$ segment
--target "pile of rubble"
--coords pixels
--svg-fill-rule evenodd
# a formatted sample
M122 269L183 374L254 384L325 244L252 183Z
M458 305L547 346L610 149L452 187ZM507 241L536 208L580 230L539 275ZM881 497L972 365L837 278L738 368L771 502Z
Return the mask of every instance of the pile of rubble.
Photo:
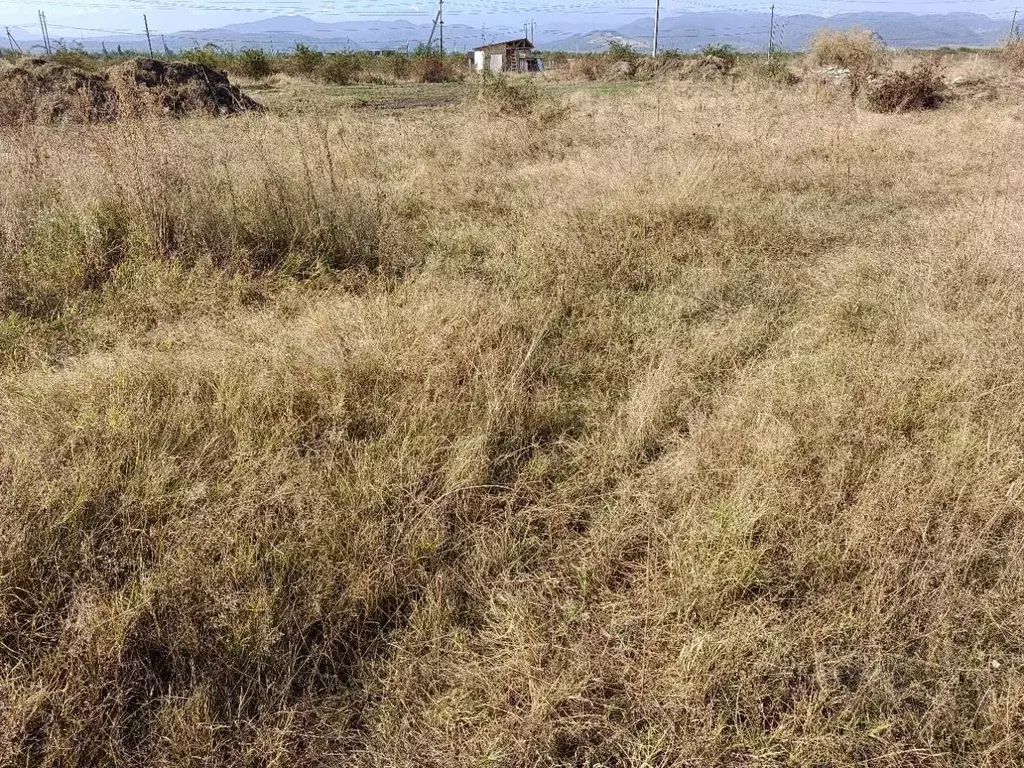
M225 74L196 63L184 62L166 62L154 59L138 58L119 64L102 73L94 73L43 59L26 59L0 70L0 125L43 123L84 123L153 116L177 117L195 114L221 116L262 110L261 106L232 85Z

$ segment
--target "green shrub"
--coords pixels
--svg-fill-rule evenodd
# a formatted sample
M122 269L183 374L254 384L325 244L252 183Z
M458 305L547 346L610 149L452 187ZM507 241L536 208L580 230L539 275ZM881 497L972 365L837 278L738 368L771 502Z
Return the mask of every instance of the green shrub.
M240 74L250 78L260 80L270 76L274 73L274 69L269 58L263 50L259 49L243 49L237 58L237 68Z
M51 58L51 60L59 64L89 71L98 71L97 60L95 57L89 55L81 46L75 47L68 47L61 43L58 48Z
M182 57L184 60L203 65L212 69L224 69L224 57L220 55L217 47L211 43L206 45L182 52Z
M715 57L723 60L730 69L735 66L739 58L739 51L734 47L728 44L710 44L701 49L701 55Z
M353 81L362 69L359 54L340 53L327 55L317 70L317 78L326 83L336 85L348 85Z
M502 75L496 75L485 72L481 88L481 97L484 102L492 106L501 114L524 114L532 112L539 100L540 94L537 86L534 80L514 80Z
M608 55L617 61L627 61L635 64L639 60L639 55L630 44L615 40L608 41Z
M387 58L386 66L390 73L395 79L402 80L409 77L411 69L411 58L407 55L395 55Z
M294 71L299 74L310 75L315 73L323 64L326 56L321 52L301 43L297 43L292 58L292 63Z

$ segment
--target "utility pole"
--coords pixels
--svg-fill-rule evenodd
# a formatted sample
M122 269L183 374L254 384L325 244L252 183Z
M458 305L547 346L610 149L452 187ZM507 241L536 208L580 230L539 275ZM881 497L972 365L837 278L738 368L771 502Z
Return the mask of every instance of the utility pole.
M43 37L45 51L47 55L51 55L52 51L45 14L41 9L39 13L40 26Z
M535 34L535 29L536 21L531 19L530 24L530 33L529 38L531 42L536 43Z
M1018 14L1018 10L1019 9L1015 8L1012 21L1011 22L1010 31L1008 39L1008 45L1012 43L1016 36L1016 21Z
M152 42L150 31L148 24L148 17L144 13L144 23L147 40L150 54L150 58L154 58Z
M656 0L655 5L655 15L654 30L652 50L652 58L656 58L658 54L659 33L660 13L660 0Z
M770 66L771 63L774 44L774 32L775 34L774 17L775 5L773 4L771 8L770 23L770 33L768 51L768 57L767 61Z
M444 53L444 38L443 34L444 30L443 9L443 0L439 0L439 11L438 13L440 30L439 31L439 37L440 55L443 69Z
M432 44L435 33L437 30L438 23L440 18L440 9L435 17L430 35L427 44L426 48L428 53L432 50Z
M13 37L8 26L6 29L6 35L9 42L12 48L12 51L16 49L21 54L22 50Z

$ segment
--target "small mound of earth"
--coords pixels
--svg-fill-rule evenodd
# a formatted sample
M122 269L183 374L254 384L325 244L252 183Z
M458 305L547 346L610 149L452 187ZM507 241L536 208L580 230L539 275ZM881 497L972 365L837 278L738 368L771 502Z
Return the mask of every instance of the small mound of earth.
M88 123L149 116L226 115L262 110L261 106L230 83L226 75L199 64L184 62L165 62L153 59L135 59L115 66L105 73L97 74L42 59L24 59L14 66L0 69L0 126L39 123Z
M683 75L700 79L712 79L727 75L731 68L729 62L720 57L712 55L708 55L694 61Z
M117 114L116 97L105 77L43 59L26 59L13 66L0 69L0 125L61 122L91 122L115 119Z
M121 114L129 112L138 115L158 113L175 116L191 114L225 115L262 110L261 106L230 83L226 74L196 63L186 62L165 62L153 59L135 59L111 68L108 73L109 81L120 97Z
M969 77L961 76L952 80L950 84L950 91L955 98L971 101L993 101L999 98L1001 93L1014 93L1018 96L1024 89L1024 81L1018 78L984 77Z
M886 73L870 80L866 96L869 106L877 112L901 112L939 109L951 95L944 79L932 69L924 65L920 65L910 72L897 70Z
M633 79L637 72L637 67L632 61L621 60L614 63L606 79L610 81L620 81Z
M721 80L728 78L731 74L733 66L730 61L714 55L706 55L695 59L686 59L677 57L653 59L644 59L641 63L641 71L646 75L654 77L669 78L681 80L698 80L702 81Z

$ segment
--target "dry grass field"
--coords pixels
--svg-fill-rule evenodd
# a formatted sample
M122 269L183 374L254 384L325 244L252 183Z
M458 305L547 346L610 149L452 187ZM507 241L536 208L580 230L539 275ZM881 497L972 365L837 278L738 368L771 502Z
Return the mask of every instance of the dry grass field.
M471 98L437 109L302 108L234 118L17 128L0 133L0 741L2 766L617 766L1008 766L1024 758L1024 101L1014 91L917 114L876 114L852 105L843 91L740 79L721 83L656 82L617 92L545 90L534 105Z

